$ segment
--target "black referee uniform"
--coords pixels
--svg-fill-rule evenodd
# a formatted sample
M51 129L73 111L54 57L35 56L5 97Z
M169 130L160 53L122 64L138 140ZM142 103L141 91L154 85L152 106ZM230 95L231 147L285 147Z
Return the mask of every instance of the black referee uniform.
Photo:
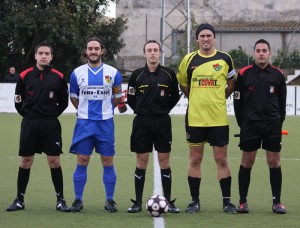
M241 128L240 149L246 151L253 151L259 149L263 139L262 149L278 152L281 148L281 134L282 122L284 121L286 113L286 84L284 75L282 71L270 65L263 69L260 68L255 63L240 70L235 84L234 103L235 116L238 124Z
M69 212L69 209L64 198L63 189L63 175L60 160L60 155L62 152L62 147L61 126L58 117L68 106L68 87L63 74L49 66L53 56L53 50L51 45L47 41L43 41L35 46L35 55L36 63L34 67L29 68L21 73L16 85L15 94L15 107L19 114L23 117L21 125L20 140L19 149L20 163L18 171L17 186L17 196L13 202L6 210L9 212L25 209L24 197L29 181L31 169L34 161L35 153L40 153L44 152L47 156L47 161L50 169L52 182L55 190L57 200L56 205L56 210L63 212Z
M169 115L170 110L177 104L179 97L178 82L174 71L159 64L155 72L150 72L146 64L145 67L135 70L129 80L128 85L128 98L127 98L129 106L133 109L136 116L133 122L132 134L131 137L131 151L138 153L152 152L153 144L156 150L160 152L170 152L171 150L172 135L171 124L171 119Z
M19 155L25 157L34 155L34 153L40 153L44 152L48 155L57 156L62 152L61 126L57 117L68 107L68 86L63 74L56 70L50 67L46 67L42 72L35 66L26 70L21 73L16 86L15 95L15 107L20 115L23 117L21 128L20 145Z

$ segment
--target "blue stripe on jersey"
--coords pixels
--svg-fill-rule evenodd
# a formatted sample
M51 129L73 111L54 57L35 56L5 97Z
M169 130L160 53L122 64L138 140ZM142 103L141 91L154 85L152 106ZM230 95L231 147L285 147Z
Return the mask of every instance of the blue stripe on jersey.
M93 69L88 66L88 63L77 68L72 72L70 80L70 97L74 97L79 99L79 104L77 114L79 119L103 120L108 119L113 117L113 109L114 111L113 102L113 87L121 85L122 81L122 77L120 73L114 68L108 65L103 64L98 68Z
M89 78L89 85L103 85L103 63L100 68L91 68L91 66L88 70ZM100 118L103 119L103 115L102 108L103 102L101 99L100 101L94 100L89 100L89 107L94 107L94 109L89 109L88 112L89 119L98 119L98 115L100 114ZM95 112L95 109L99 111L100 112Z

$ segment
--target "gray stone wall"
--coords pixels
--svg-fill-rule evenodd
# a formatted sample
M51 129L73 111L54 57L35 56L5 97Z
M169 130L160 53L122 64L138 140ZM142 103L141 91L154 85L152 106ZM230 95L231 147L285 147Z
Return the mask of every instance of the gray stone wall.
M213 24L229 21L243 22L244 21L286 21L293 20L300 21L300 15L299 17L300 7L299 0L263 0L253 0L249 1L243 0L190 0L190 8L196 24L204 22L215 23ZM132 70L145 64L142 49L146 40L153 39L160 41L161 37L162 0L120 0L116 8L116 12L117 16L123 14L128 18L128 29L122 36L126 45L120 52L118 56L118 66L125 69ZM257 34L253 33L223 33L222 36L217 33L216 42L216 47L224 51L228 51L242 46L251 55L254 42L260 38L265 38L270 42L274 54L276 54L278 49L281 49L289 43L289 50L300 50L300 33L290 34L283 38L281 33L268 33ZM170 13L166 20L167 22L165 35L169 35L174 27L182 30L186 29L184 13L186 9L185 1L175 0L166 0L166 14ZM166 46L164 50L164 55L169 59L172 55L172 36L165 40ZM171 14L170 12L176 4L181 2L181 10L175 9ZM194 31L191 35L191 42L195 42Z

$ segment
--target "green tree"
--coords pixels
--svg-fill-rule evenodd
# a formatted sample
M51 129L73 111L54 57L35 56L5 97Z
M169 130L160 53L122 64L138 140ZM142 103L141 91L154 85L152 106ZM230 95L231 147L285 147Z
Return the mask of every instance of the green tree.
M99 36L103 41L108 51L104 61L114 62L114 57L120 50L125 45L120 36L125 29L127 20L123 15L114 19L105 19L104 14L110 1L115 2L119 0L19 0L2 0L0 7L0 49L2 60L1 70L7 69L11 65L15 65L17 69L22 70L34 64L34 46L42 40L46 40L52 44L54 49L54 54L53 65L68 76L74 68L82 63L80 56L83 49L85 40L92 36Z
M300 55L299 51L295 50L293 52L289 53L286 54L283 50L279 50L276 56L273 57L273 61L272 63L273 65L283 69L300 69Z
M240 69L252 63L253 61L253 57L248 55L247 54L245 50L240 46L238 46L238 49L234 49L229 51L228 54L231 56L234 63L234 66L236 69Z

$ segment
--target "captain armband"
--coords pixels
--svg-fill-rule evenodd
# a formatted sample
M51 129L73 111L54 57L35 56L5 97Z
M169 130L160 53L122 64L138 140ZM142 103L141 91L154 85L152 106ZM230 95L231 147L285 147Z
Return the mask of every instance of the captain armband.
M122 87L123 86L119 85L117 86L116 86L112 88L113 90L113 94L114 98L121 98L123 96L122 93Z

